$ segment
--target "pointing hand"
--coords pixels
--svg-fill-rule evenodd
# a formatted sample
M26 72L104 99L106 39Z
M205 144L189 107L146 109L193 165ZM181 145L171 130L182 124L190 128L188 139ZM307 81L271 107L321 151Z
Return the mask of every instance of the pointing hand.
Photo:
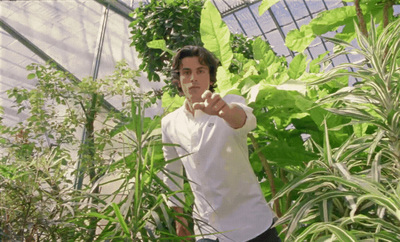
M207 90L206 90L202 95L203 102L197 102L193 104L193 107L196 111L196 109L201 110L205 113L211 115L216 115L222 117L223 117L227 110L228 106L227 104L221 97L218 93L212 93L211 91Z

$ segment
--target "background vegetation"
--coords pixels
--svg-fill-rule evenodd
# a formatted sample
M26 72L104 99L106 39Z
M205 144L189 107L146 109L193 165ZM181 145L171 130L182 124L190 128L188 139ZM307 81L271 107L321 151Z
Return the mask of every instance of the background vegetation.
M249 135L250 159L266 197L279 217L278 228L285 241L318 241L322 240L349 241L377 240L388 241L400 240L400 144L399 71L400 57L400 20L392 17L392 7L395 1L355 1L354 5L323 12L308 24L290 32L286 39L286 45L298 53L289 64L285 58L276 55L266 41L259 38L249 39L231 33L210 1L153 1L134 12L136 19L132 24L132 43L144 59L141 69L147 72L150 80L168 79L168 62L176 49L189 43L203 45L214 53L222 62L218 72L218 91L223 95L232 93L244 96L253 109L258 121L258 127ZM114 74L103 80L88 78L79 83L71 82L68 75L54 69L51 65L31 65L29 78L39 80L36 89L30 90L16 88L9 91L9 96L14 99L19 110L26 110L31 114L25 122L12 127L0 126L2 147L7 150L0 163L0 238L7 240L134 240L153 241L158 239L175 240L173 221L175 215L165 205L166 198L173 195L159 179L165 163L162 156L159 127L161 117L144 118L144 109L155 102L157 95L153 92L140 94L136 88L138 71L130 69L125 62L117 65ZM334 38L323 37L336 45L335 52L325 53L309 62L304 50L315 37L333 31L340 26L345 26ZM163 105L168 112L179 106L183 100L166 86L162 96ZM333 58L343 54L356 54L364 57L359 63L346 63L331 69L329 64ZM123 103L121 110L107 110L102 105L105 98L119 96ZM259 8L261 13L276 1L264 1ZM101 192L102 187L113 186L115 191L108 195ZM360 81L349 87L349 76L357 77ZM188 197L186 211L190 214L190 189L186 187ZM182 18L182 13L190 14L194 18ZM85 135L85 142L81 143L81 132Z

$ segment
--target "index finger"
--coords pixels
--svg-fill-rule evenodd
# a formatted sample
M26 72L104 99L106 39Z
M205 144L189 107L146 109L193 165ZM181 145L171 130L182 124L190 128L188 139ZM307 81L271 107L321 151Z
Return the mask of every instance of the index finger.
M202 95L201 97L203 100L208 99L211 97L212 93L210 90L206 90Z

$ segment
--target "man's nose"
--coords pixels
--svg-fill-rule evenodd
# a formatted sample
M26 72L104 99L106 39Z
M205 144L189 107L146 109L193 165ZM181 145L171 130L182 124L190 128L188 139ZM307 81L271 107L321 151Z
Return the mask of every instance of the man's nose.
M196 80L195 75L195 73L192 73L190 77L190 81L192 82Z

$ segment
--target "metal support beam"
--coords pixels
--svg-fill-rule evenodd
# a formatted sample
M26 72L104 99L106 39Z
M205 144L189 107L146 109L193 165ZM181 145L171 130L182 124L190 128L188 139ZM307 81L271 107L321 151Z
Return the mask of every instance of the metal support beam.
M124 3L118 0L94 0L97 2L101 4L105 7L110 7L108 8L126 19L131 22L135 19L130 16L130 14L135 10Z
M96 80L98 76L101 60L101 56L103 48L106 30L108 21L109 11L109 5L107 5L104 9L103 16L102 14L101 21L101 25L99 30L99 34L97 40L96 55L94 60L92 69L93 71L93 80ZM82 188L84 176L84 171L81 170L82 160L82 155L80 155L79 160L77 164L77 173L75 178L74 187L76 189L81 190ZM85 127L84 128L81 144L85 145L89 135Z
M256 25L257 25L265 40L267 40L266 34L265 33L261 27L256 17L252 11L249 4L247 2L246 4L248 9L253 18L256 23Z
M220 11L221 17L222 18L223 18L228 15L236 12L247 7L249 3L251 5L261 1L262 0L256 0L254 1L246 1L245 3L241 4L238 5L233 7L228 4L224 1L230 8L228 10L221 12Z

